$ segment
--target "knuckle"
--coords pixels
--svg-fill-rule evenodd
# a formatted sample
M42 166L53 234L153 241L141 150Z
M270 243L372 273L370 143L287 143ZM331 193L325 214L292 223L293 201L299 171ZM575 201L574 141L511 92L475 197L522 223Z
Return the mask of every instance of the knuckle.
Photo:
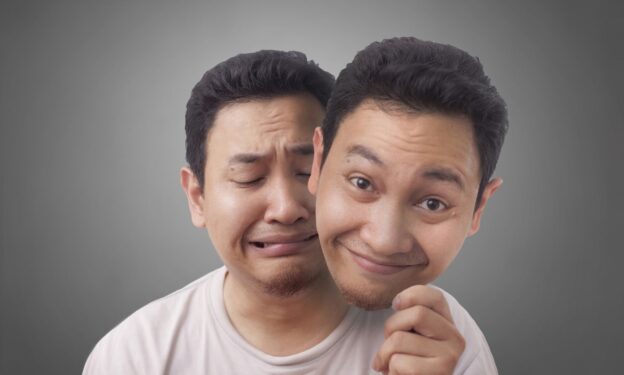
M427 308L423 306L419 305L414 307L413 312L411 317L411 321L414 326L420 325L424 320L427 312Z
M433 297L433 302L437 305L442 305L446 304L446 300L443 294L439 290L435 289L432 290L434 290Z
M389 347L394 350L395 349L401 347L401 343L403 342L403 333L404 332L400 331L398 332L394 332L389 338Z
M409 372L409 369L405 368L407 367L404 362L403 362L399 356L393 356L391 357L389 366L390 374L397 375L402 375L417 374L414 372Z
M389 337L387 336L391 333L392 327L392 321L393 320L389 319L384 323L384 337Z
M460 334L457 335L457 340L459 352L458 356L462 354L466 347L466 341L464 337Z
M449 358L443 358L441 359L440 359L436 374L445 375L449 375L453 373L457 362L452 360Z
M417 299L417 296L421 295L423 292L425 287L422 285L414 285L410 287L409 287L400 293L399 293L401 300L412 302L413 300Z
M424 285L414 285L412 288L414 294L421 294L426 293L429 289L431 287Z
M387 363L388 359L391 354L391 348L388 347L388 343L384 343L377 353L377 358L380 362L388 364Z
M393 355L393 356L390 358L388 366L390 375L391 374L397 374L398 372L398 361L399 363L398 357Z
M451 351L446 359L446 363L447 367L450 366L454 367L457 362L458 362L460 357L461 357L461 352L453 351L452 353Z
M460 358L462 353L461 351L451 350L444 355L437 358L439 365L437 367L440 371L441 374L452 374Z

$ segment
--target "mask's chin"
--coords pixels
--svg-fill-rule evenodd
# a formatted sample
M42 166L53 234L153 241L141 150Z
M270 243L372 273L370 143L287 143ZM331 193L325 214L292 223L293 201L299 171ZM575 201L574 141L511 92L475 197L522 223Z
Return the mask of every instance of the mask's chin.
M366 310L377 310L389 308L395 295L393 292L389 292L381 293L365 289L363 285L356 287L350 285L346 285L337 281L337 284L343 296L348 303Z

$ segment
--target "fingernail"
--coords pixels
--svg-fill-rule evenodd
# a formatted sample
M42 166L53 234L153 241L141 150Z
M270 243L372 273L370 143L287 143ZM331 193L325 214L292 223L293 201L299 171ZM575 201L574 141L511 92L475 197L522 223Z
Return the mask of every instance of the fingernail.
M393 300L392 303L392 307L394 310L398 310L400 306L400 298L397 294Z

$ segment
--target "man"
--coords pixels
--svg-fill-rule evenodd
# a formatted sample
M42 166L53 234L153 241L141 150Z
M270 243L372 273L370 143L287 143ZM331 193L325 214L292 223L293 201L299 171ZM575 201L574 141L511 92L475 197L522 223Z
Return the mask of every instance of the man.
M370 365L382 339L381 331L370 328L371 321L364 311L349 307L334 284L326 268L316 233L314 198L306 189L313 157L312 137L314 129L321 124L334 79L297 52L261 51L231 58L209 70L195 87L187 106L186 122L188 167L182 168L181 181L187 197L193 225L206 229L225 266L212 272L178 291L147 305L122 322L98 343L87 360L84 374L361 374L371 372Z
M182 169L182 185L187 195L193 224L206 228L226 267L213 272L182 289L141 309L123 322L100 341L87 361L84 373L193 373L363 374L371 372L371 363L383 340L383 324L386 316L348 306L329 277L315 239L313 198L305 189L311 165L311 138L314 127L320 124L332 79L298 53L262 52L234 57L207 72L194 90L187 108L187 159L190 167Z
M348 301L369 310L395 307L396 313L386 310L369 313L381 322L389 317L385 325L385 339L373 363L376 370L394 373L496 374L496 368L486 341L476 324L463 308L446 292L427 286L447 268L459 251L465 238L477 232L487 202L503 181L492 176L507 127L507 115L504 102L490 82L477 59L454 47L410 38L395 38L372 44L362 50L337 78L322 129L316 129L314 136L315 156L309 190L317 195L317 229L328 267L336 283Z

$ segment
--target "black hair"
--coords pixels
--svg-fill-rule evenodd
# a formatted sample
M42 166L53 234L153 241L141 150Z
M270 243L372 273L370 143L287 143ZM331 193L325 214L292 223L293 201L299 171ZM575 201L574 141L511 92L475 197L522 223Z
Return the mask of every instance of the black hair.
M479 60L462 50L452 46L421 40L411 37L400 37L372 43L356 55L353 61L342 70L338 77L328 105L323 127L324 150L323 161L326 158L341 122L365 100L370 99L379 103L382 107L403 110L409 112L450 114L467 116L471 121L480 158L481 179L477 199L478 206L485 186L489 181L494 171L508 126L506 104L485 74Z
M214 122L217 112L227 104L243 101L266 99L287 95L302 93L309 93L326 107L334 82L334 76L323 70L312 60L308 61L305 54L295 51L262 50L254 53L239 54L220 63L207 71L193 89L187 103L185 128L186 132L186 160L203 189L204 177L204 170L207 152L206 147L207 135Z

